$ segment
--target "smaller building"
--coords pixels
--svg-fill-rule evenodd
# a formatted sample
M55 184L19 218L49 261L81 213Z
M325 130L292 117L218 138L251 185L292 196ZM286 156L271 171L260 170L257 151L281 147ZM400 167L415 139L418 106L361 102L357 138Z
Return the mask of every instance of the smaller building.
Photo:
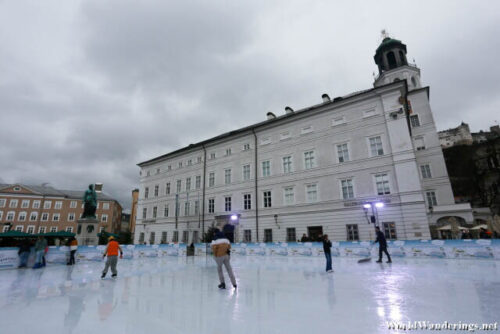
M128 213L126 213L122 212L121 217L121 225L120 232L130 232L130 221L131 215Z
M470 131L469 124L462 122L458 127L446 130L440 131L438 132L440 144L442 148L451 147L457 145L472 145L473 141L473 137Z
M77 222L83 212L83 200L84 191L61 190L48 186L25 185L19 184L0 184L0 223L1 233L11 229L28 233L43 233L65 231L75 233L77 229ZM99 221L98 232L105 230L111 232L119 232L121 227L121 221L122 207L117 200L101 192L97 192L97 204L96 217Z

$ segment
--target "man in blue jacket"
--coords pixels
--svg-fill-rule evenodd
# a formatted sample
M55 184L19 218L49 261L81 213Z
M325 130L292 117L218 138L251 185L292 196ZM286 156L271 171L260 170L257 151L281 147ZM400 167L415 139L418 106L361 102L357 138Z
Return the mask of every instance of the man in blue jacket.
M388 259L387 263L392 263L391 258L387 250L387 242L384 234L381 232L379 227L377 226L375 229L377 237L375 241L374 240L374 244L378 242L379 244L379 257L378 261L375 262L380 263L382 262L383 251L385 253Z

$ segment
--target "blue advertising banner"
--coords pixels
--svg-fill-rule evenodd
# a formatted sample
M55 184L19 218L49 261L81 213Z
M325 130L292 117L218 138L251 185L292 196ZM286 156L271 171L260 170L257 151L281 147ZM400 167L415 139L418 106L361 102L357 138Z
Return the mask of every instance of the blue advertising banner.
M478 240L400 240L388 241L388 249L392 257L407 258L465 259L487 259L500 260L500 239L482 239ZM288 257L312 257L323 256L323 250L322 243L316 242L299 242L281 243L232 243L232 254L236 256L256 256L263 257L267 256ZM187 255L187 249L185 244L163 244L159 245L121 245L124 252L124 259L154 258L170 256L182 257ZM339 257L378 257L378 246L366 241L342 241L340 242L332 242L332 256ZM84 261L102 261L102 255L106 246L79 246L76 255L77 262ZM0 248L0 269L16 268L19 262L18 249L14 247ZM69 248L65 246L51 246L46 256L47 262L53 264L66 264L69 258ZM204 256L211 255L210 245L199 243L195 245L195 256ZM32 250L28 264L33 264L34 252Z

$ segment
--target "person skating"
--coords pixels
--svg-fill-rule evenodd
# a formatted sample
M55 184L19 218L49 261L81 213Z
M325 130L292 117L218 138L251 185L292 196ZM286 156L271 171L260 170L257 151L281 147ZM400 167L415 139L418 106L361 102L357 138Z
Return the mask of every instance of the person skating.
M36 257L35 262L33 269L42 268L40 267L44 266L43 261L45 250L47 247L47 241L43 236L39 236L35 244L35 253Z
M326 259L326 272L330 273L333 272L332 267L331 250L332 244L330 240L329 241L328 236L329 235L325 234L322 241L323 243L323 248Z
M375 229L377 237L375 241L372 243L374 244L378 242L379 244L379 257L378 261L375 262L380 263L382 262L383 251L385 253L388 259L387 263L392 263L391 258L387 250L387 242L384 234L381 232L379 227L377 226Z
M213 253L215 262L217 263L217 267L220 283L218 287L221 289L225 289L225 283L222 265L225 266L229 276L232 284L234 288L237 288L235 277L230 263L230 257L229 255L231 246L229 241L222 232L219 231L215 233L215 237L211 244L211 248Z
M75 254L77 250L78 246L78 242L77 242L76 238L72 237L72 239L69 244L70 250L70 258L68 263L66 264L70 265L74 265L75 263Z
M113 278L117 277L117 269L116 269L118 258L118 250L120 253L120 258L123 258L123 251L118 242L114 239L113 235L108 238L109 241L103 254L103 258L107 256L108 257L106 261L105 267L100 278L104 279L107 273L109 267L111 267L112 277Z

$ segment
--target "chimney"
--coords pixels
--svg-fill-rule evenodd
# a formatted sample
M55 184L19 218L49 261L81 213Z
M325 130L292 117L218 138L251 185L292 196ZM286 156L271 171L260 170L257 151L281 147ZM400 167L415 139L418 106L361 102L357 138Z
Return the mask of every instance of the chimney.
M291 107L287 106L286 108L285 106L285 113L288 114L294 113L294 111Z
M276 117L274 113L270 112L268 112L267 115L267 120L275 119Z
M95 189L96 193L102 193L103 183L95 183Z
M329 102L331 101L329 95L325 93L325 94L322 95L323 104L324 103Z

